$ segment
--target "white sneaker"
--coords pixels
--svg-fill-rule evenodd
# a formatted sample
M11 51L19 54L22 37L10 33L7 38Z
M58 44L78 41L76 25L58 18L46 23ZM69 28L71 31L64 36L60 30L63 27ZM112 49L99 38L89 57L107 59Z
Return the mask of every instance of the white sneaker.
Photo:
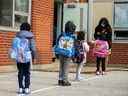
M102 75L105 75L105 71L104 72L103 70Z
M25 94L29 94L30 93L30 89L29 88L25 88Z
M96 75L100 75L100 72L98 71L96 71Z
M18 93L21 94L23 93L23 88L19 88Z
M84 80L84 78L80 76L78 77L76 77L75 80L78 81Z

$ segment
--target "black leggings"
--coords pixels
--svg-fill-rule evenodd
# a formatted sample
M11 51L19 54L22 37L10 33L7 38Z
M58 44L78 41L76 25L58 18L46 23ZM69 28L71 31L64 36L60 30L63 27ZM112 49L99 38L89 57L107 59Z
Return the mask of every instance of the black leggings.
M29 88L30 82L30 62L26 63L17 63L18 72L18 76L19 88Z
M97 70L95 71L100 71L100 64L102 61L102 71L105 71L106 70L105 61L105 56L104 58L102 57L97 57L96 60L97 66Z

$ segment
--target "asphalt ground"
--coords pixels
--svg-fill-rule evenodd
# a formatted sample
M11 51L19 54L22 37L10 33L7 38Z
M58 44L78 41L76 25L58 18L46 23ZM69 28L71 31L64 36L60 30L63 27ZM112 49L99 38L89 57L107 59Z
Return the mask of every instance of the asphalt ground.
M74 80L75 76L75 73L69 73L69 80L71 81L72 85L72 86L65 87L57 85L58 77L58 72L51 72L33 71L31 73L31 94L27 95L21 95L17 94L18 85L17 80L17 72L4 73L0 73L0 96L128 96L128 71L126 68L125 70L117 71L108 71L106 75L103 75L97 76L93 73L89 74L90 73L85 73L81 75L84 77L84 80L80 81L79 82Z

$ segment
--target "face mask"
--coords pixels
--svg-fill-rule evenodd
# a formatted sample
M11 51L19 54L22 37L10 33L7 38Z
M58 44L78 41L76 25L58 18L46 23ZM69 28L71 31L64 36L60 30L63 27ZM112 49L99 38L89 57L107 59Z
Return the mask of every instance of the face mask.
M105 23L101 23L101 26L104 27L106 26Z

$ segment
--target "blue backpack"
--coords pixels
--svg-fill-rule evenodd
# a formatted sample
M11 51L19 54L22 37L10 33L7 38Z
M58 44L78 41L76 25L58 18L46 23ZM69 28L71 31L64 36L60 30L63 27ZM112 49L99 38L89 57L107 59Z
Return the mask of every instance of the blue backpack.
M17 62L24 63L30 62L31 58L30 44L28 39L24 38L21 38L18 37L14 38L12 45L11 52L10 51L10 56L11 58L16 60Z
M65 33L63 33L62 36L60 36L59 40L58 40L54 50L55 50L55 54L62 55L66 57L73 57L75 53L74 44L75 37L74 39L73 35L68 35Z

